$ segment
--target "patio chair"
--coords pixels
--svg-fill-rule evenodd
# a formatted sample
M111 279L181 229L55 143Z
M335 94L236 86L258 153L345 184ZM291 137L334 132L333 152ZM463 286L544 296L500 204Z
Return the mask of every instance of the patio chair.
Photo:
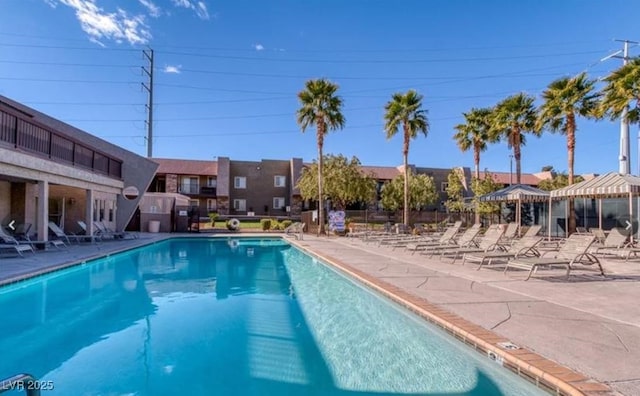
M430 246L445 245L455 245L455 238L460 228L462 223L461 221L457 221L453 225L446 229L444 233L437 239L428 236L421 239L417 242L411 242L406 244L405 248L413 254L417 251L422 250Z
M540 254L534 247L544 238L539 236L524 236L517 240L505 250L501 249L488 252L479 252L465 253L462 264L464 265L466 261L479 262L479 265L476 270L480 270L483 265L491 265L494 260L504 261L521 257L539 256Z
M592 254L613 255L624 258L626 262L632 253L635 257L639 251L640 253L640 248L629 245L627 235L622 234L618 228L611 229L601 245L595 246L592 250Z
M104 223L95 221L93 223L97 231L97 236L101 239L106 237L110 237L114 239L137 239L139 235L123 231L120 232L109 229Z
M600 262L593 254L587 253L595 238L593 235L582 235L573 233L565 242L558 251L548 251L536 258L528 258L518 257L508 261L504 271L505 273L510 268L517 268L529 270L528 276L525 280L529 280L532 275L539 267L561 266L566 268L566 275L567 280L574 265L579 264L590 266L594 264L598 266L600 274L604 277L604 271Z
M304 229L306 225L306 223L299 222L295 222L290 225L284 229L284 232L286 236L292 236L299 240L301 240Z
M432 257L436 252L440 253L443 249L447 249L452 250L452 248L458 249L459 248L468 248L473 247L477 248L478 244L474 241L480 231L481 224L477 223L471 227L464 231L464 233L458 239L453 241L446 244L426 246L421 252L421 254L429 254L429 257Z
M71 238L78 242L82 240L94 242L95 241L95 237L91 235L86 235L66 234L55 222L51 221L48 224L49 230L60 240L68 246L71 245Z
M29 237L29 233L21 234L23 239L24 238L26 239L21 240L6 232L4 228L0 226L0 242L5 245L19 245L18 250L22 252L25 252L30 250L35 254L34 244L50 244L58 248L60 247L60 245L64 246L64 244L62 243L57 244L52 241L32 241ZM16 230L18 229L16 226Z
M442 249L440 252L440 256L441 260L445 256L453 256L453 264L457 261L458 257L464 256L466 253L479 252L487 252L501 248L499 242L504 233L504 229L499 227L489 227L481 239L477 242L477 246L461 247L457 247L450 249Z
M536 237L542 228L542 226L540 225L533 225L529 227L523 236L524 237Z
M512 223L508 223L505 229L502 237L503 241L510 241L516 238L517 237L518 229L518 224L514 222L510 222Z
M14 252L23 257L23 252L30 251L35 254L35 250L31 244L22 244L12 236L7 233L4 229L4 227L0 226L0 252L9 251Z

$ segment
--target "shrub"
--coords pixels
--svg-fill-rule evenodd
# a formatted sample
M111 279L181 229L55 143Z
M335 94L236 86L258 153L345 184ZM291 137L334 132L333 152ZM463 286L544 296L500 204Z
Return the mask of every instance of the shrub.
M218 217L218 214L216 213L209 213L208 216L211 222L212 227L215 227L215 223Z
M292 221L290 220L283 220L281 223L281 225L282 229L286 229L288 227L292 224Z
M280 230L281 228L279 223L277 219L272 219L271 222L271 229L274 230Z
M267 231L271 229L271 219L261 219L260 221L261 227L263 231Z

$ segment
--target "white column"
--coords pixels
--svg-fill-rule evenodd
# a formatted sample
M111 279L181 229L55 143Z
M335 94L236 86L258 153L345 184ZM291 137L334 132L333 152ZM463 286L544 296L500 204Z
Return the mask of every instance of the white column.
M39 181L37 186L38 190L37 216L38 222L36 228L38 237L37 239L41 241L48 241L48 230L49 214L48 210L49 204L49 188L48 181Z
M85 222L87 227L87 235L93 235L94 233L93 215L94 209L94 191L89 188L86 192L85 218Z

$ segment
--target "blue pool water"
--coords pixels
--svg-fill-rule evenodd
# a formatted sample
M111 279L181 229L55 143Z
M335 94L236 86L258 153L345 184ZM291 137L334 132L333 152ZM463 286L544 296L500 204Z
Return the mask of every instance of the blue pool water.
M279 240L248 240L174 239L0 289L0 352L0 379L25 371L55 385L42 395L445 395L540 395L545 393L428 324L356 284L316 260Z

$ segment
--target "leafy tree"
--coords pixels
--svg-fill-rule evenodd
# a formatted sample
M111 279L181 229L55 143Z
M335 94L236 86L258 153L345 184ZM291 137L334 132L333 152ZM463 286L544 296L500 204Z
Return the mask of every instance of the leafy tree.
M409 179L409 209L418 210L425 206L435 203L438 198L433 177L422 174L412 175ZM402 176L398 176L392 180L385 183L382 188L381 197L381 201L385 210L393 210L404 209L404 182L405 178ZM408 209L403 212L408 213Z
M409 209L411 206L409 202L410 174L408 166L408 157L410 140L416 138L419 132L427 136L429 126L426 114L428 112L422 109L422 102L423 96L413 90L409 90L406 94L398 93L393 94L392 98L385 106L385 129L388 139L392 138L397 133L399 128L402 127L403 133L403 151L402 149L404 170L403 208L405 208L403 215L403 222L407 227L409 224Z
M585 180L580 176L574 176L574 183L569 183L569 176L565 173L558 173L551 179L547 179L543 180L538 184L538 188L543 190L550 191L568 186L568 185L573 184L580 182Z
M485 172L484 178L473 178L471 183L474 196L473 200L478 212L482 215L489 215L498 211L500 207L499 204L492 202L481 202L479 199L480 196L485 195L500 189L501 185L496 182L494 177L490 172Z
M493 141L491 133L491 123L492 109L488 108L474 108L469 112L463 114L467 123L454 126L458 132L454 134L454 139L457 143L459 148L464 152L472 148L474 155L474 174L476 178L480 178L480 153L486 150L488 142ZM480 214L476 208L475 221L477 224L480 220Z
M554 171L554 167L551 165L546 165L541 168L541 172L552 172Z
M376 181L372 176L362 173L360 161L354 156L350 160L341 155L325 155L323 161L324 164L322 172L324 195L340 208L345 208L347 205L358 202L371 202L375 198L376 190ZM301 196L305 199L312 199L318 196L318 164L315 160L310 166L303 169L297 185L300 190Z
M566 135L567 139L568 161L568 184L574 184L574 161L577 129L576 120L577 115L588 118L595 118L600 94L594 91L595 80L588 80L584 72L572 78L566 77L553 81L543 93L542 97L544 101L540 109L538 117L538 129L547 128L552 132ZM574 209L574 201L569 199L569 216L568 220L569 234L576 231L576 219Z
M497 104L493 113L492 122L492 137L497 140L506 139L509 148L513 148L513 155L516 161L516 180L519 185L521 182L521 146L526 145L525 133L529 132L539 137L541 133L536 124L536 110L534 106L534 98L523 93L520 93L507 98Z
M448 176L448 182L446 190L447 195L447 199L445 205L449 211L454 212L460 212L464 211L464 196L463 191L464 189L459 169L453 169Z
M343 101L336 93L338 89L337 85L325 79L316 79L305 82L305 89L299 92L298 96L301 106L297 112L297 121L303 133L309 127L315 125L316 129L318 154L318 176L317 180L318 184L318 193L317 197L319 204L319 234L324 235L324 201L322 172L323 164L323 148L324 138L328 131L343 128L345 123L345 119L342 113Z

